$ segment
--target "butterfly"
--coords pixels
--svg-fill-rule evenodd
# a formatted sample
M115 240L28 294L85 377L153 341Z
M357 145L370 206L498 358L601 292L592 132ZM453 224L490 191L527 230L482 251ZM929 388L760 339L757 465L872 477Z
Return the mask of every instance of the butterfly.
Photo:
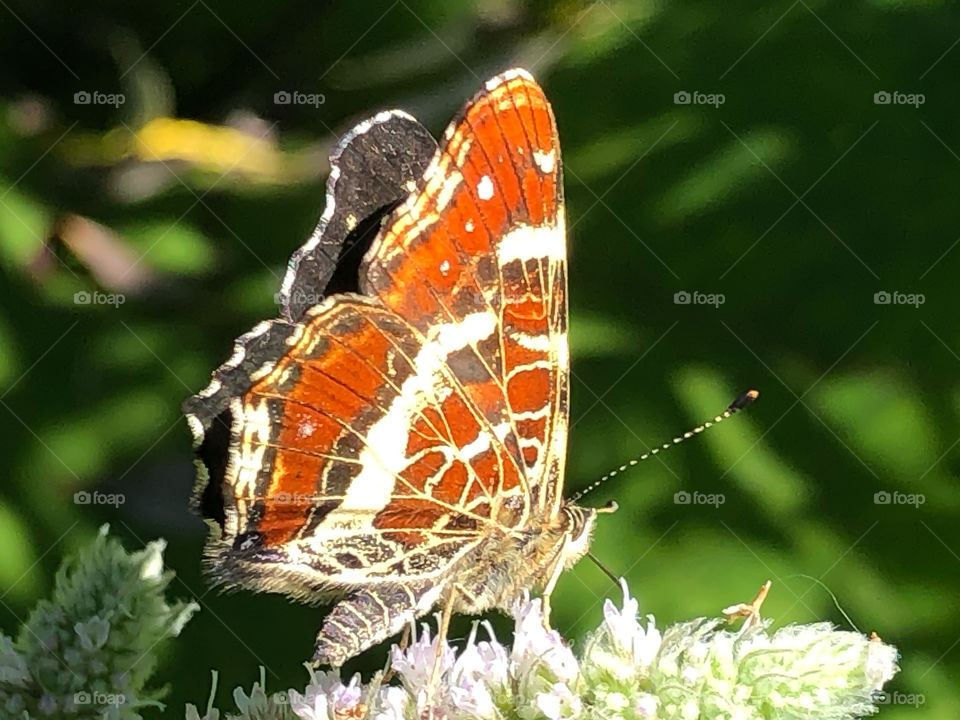
M420 123L399 110L380 113L347 133L333 152L324 213L311 239L292 257L281 291L281 318L261 323L237 340L232 358L214 372L209 386L183 404L195 440L198 474L195 502L211 527L204 561L216 585L281 594L309 603L339 599L324 620L316 641L314 662L337 666L436 608L469 615L509 607L527 590L541 590L547 601L561 572L586 554L598 511L562 499L568 426L569 373L566 241L560 149L554 115L543 90L525 70L513 69L490 79L451 122L438 145Z

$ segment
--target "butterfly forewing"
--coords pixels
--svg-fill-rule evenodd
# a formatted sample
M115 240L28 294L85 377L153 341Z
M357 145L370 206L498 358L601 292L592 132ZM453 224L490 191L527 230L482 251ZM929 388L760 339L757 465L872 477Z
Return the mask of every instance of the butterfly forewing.
M564 220L561 188L559 146L552 112L541 88L525 73L513 72L494 79L467 107L446 133L445 144L427 173L425 188L397 209L389 228L371 250L364 278L367 289L426 335L440 326L459 323L475 329L469 346L448 359L447 365L488 427L481 428L507 465L506 474L515 468L520 477L523 507L516 506L518 522L526 521L528 512L554 512L559 498L565 448L568 373ZM509 473L500 478L498 498L506 503L513 488ZM474 442L486 443L478 434Z

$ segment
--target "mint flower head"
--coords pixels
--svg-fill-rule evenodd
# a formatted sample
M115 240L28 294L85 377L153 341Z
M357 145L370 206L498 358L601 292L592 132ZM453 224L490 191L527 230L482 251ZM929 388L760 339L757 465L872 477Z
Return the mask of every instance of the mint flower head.
M645 629L636 619L637 604L623 583L624 598L622 611L606 601L604 622L587 640L581 665L596 706L612 711L621 706L624 710L604 717L753 720L772 718L847 719L873 714L878 691L898 671L896 648L854 632L840 631L828 623L790 625L770 633L770 621L748 622L736 633L721 619L699 619L674 625L659 634L650 615Z
M770 623L752 617L736 632L723 619L698 619L659 630L652 616L638 617L639 605L622 580L622 604L605 601L602 624L588 636L579 657L557 631L545 628L540 599L525 599L514 607L515 632L512 649L499 642L488 623L475 624L461 652L439 645L426 626L407 648L392 648L392 666L401 684L362 689L356 677L346 686L329 674L313 681L302 701L292 692L293 711L300 720L332 720L367 717L377 720L417 720L424 718L459 720L643 720L763 720L785 718L793 720L846 720L875 713L877 693L897 670L895 648L857 633L837 630L827 623L788 626L771 632ZM431 686L439 651L438 681Z
M722 618L701 618L658 629L653 616L639 617L639 604L622 580L622 603L604 602L602 623L588 637L577 654L556 630L545 628L541 600L526 598L514 605L514 639L511 648L499 642L488 622L476 623L461 651L439 644L426 625L406 648L392 647L391 665L397 679L393 684L381 684L379 675L366 686L356 676L346 683L333 673L313 674L304 693L288 692L289 706L281 702L229 717L301 720L621 720L848 720L876 713L881 688L897 671L897 650L874 637L838 630L828 623L788 626L775 630L754 612L737 631Z
M152 541L142 551L127 553L116 539L109 538L104 525L93 543L62 565L57 574L52 599L41 601L21 628L15 641L0 634L0 718L22 720L33 718L139 718L143 707L162 707L158 701L159 693L145 687L155 668L158 648L168 639L177 636L198 607L195 603L168 602L164 594L174 574L163 569L164 540Z

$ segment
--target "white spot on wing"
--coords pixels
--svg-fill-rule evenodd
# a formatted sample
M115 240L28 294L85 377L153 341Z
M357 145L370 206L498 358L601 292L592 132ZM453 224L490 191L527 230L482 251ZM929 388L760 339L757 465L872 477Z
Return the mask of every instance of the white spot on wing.
M249 341L264 334L270 329L274 321L266 320L259 323L247 333L243 335L240 339L245 341Z
M492 78L486 82L485 87L489 93L498 87L498 86L516 78L523 78L533 82L533 77L525 70L521 68L514 68Z
M544 352L550 352L550 337L546 335L539 335L533 336L523 333L518 332L513 338L520 346L526 349Z
M551 406L548 404L536 410L513 413L513 420L530 420L539 419L545 417L551 417Z
M190 430L194 438L197 442L197 445L204 438L205 432L201 422L194 414L187 414L186 419Z
M254 371L250 375L250 379L255 382L260 380L270 374L275 369L275 364L272 360L264 363L261 367Z
M201 397L208 398L217 393L222 387L220 380L213 378L207 386L197 394Z
M557 336L555 341L557 345L555 352L558 364L561 369L569 369L570 361L568 340L566 332Z
M449 260L444 259L439 265L439 269L442 275L446 276L449 272L450 268L450 264Z
M494 186L492 181L488 175L483 175L478 183L477 188L478 197L482 200L490 200L494 194Z
M462 457L468 461L492 448L489 435L481 431L476 439L462 448L461 453Z
M473 232L475 228L475 225L472 219L468 219L465 224L464 228L466 232Z
M224 367L238 367L245 357L245 348L241 345L238 344L234 346L233 353L224 364Z
M436 204L433 210L437 213L442 212L447 206L463 179L461 173L449 168L440 191L436 197Z
M523 225L518 227L505 235L498 244L497 253L501 264L515 260L525 261L534 259L545 258L560 262L564 261L566 256L565 238L562 228L547 225L536 227Z
M238 497L251 497L254 491L257 476L263 466L264 455L270 435L270 418L268 405L266 400L262 400L255 405L243 408L243 421L244 433L237 471L236 493Z
M493 426L494 434L502 444L512 431L512 427L507 421Z
M536 163L539 168L544 174L551 174L555 168L556 162L556 154L554 149L552 149L548 152L534 151L533 156Z

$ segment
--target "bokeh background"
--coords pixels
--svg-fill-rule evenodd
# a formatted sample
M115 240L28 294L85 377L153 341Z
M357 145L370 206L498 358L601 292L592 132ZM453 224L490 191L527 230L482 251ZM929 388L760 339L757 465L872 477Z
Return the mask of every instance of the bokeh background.
M4 479L0 486L0 626L8 635L51 586L56 566L107 521L130 549L164 536L178 596L197 598L204 609L171 646L158 681L170 684L166 717L182 716L184 702L206 703L212 669L220 670L219 703L266 672L268 688L301 687L321 612L276 597L209 593L199 567L205 527L187 510L192 477L190 437L178 407L229 354L233 338L278 311L274 299L287 257L311 231L322 209L327 152L350 124L382 108L405 107L436 132L489 75L522 64L539 77L554 105L564 150L569 225L573 387L567 488L576 490L632 456L716 414L739 392L755 386L763 395L749 412L606 485L587 499L596 506L616 498L622 509L601 519L593 551L662 623L716 613L774 581L764 612L781 624L823 619L877 633L901 648L903 669L892 689L924 696L924 706L890 705L881 718L953 718L960 714L960 512L960 327L958 308L960 157L960 13L950 2L893 0L663 3L639 1L282 3L183 1L158 4L91 2L69 10L48 2L1 4L0 23L0 426ZM599 623L602 597L618 593L597 568L586 561L564 577L556 594L556 625L574 640ZM383 664L382 649L350 665L367 673ZM75 493L96 491L117 504L77 503ZM306 104L277 104L281 90L314 97Z

